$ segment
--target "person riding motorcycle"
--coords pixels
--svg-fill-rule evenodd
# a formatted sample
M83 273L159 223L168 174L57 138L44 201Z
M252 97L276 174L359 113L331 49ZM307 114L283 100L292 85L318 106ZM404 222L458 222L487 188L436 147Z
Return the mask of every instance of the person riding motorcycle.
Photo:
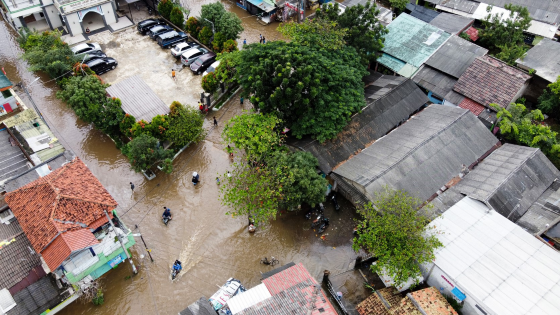
M170 220L172 219L172 215L170 209L164 206L163 208L165 209L162 215L162 218L165 219Z
M196 185L199 183L199 176L197 172L193 172L192 182L195 186Z
M176 260L173 266L173 270L177 270L177 272L182 270L182 263L178 260Z

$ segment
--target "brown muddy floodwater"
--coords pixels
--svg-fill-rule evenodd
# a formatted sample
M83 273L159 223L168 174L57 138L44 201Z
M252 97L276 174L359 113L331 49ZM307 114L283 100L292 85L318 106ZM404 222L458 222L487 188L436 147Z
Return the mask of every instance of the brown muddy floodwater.
M209 297L230 277L239 278L248 289L260 283L260 274L272 268L259 263L262 257L274 255L282 264L290 262L302 263L318 280L326 268L334 274L347 270L356 255L351 248L351 243L354 212L345 200L340 200L343 209L336 214L329 202L326 212L331 221L325 240L319 239L309 227L310 221L305 220L303 212L283 214L268 226L251 235L247 233L245 218L233 218L225 215L227 209L218 201L218 189L214 178L228 169L230 162L220 140L221 129L228 119L241 113L238 96L216 113L220 127L213 129L210 114L205 124L209 134L204 141L187 149L174 163L175 171L170 175L158 173L154 180L148 181L141 175L130 170L128 162L110 139L77 118L71 109L56 98L57 85L44 74L35 82L38 75L29 71L26 63L19 58L22 52L15 39L17 34L2 21L0 25L0 64L14 83L22 81L27 85L35 102L55 134L67 149L71 150L84 161L119 204L118 212L130 228L143 235L155 261L151 263L139 237L133 249L133 256L140 273L130 278L132 268L126 262L102 277L105 303L97 307L90 303L75 302L59 314L176 314L203 295ZM240 36L250 42L258 40L258 35L262 34L269 40L282 38L276 31L277 23L266 26L258 25L256 18L227 1L223 1L227 8L241 16L246 31ZM171 283L169 273L173 261L180 258L185 266L178 281ZM164 205L172 210L174 218L166 228L159 219ZM201 184L194 187L190 181L193 170L201 174ZM192 15L199 15L201 5L211 0L198 1ZM136 191L132 196L128 182L136 183ZM30 105L27 96L19 95Z

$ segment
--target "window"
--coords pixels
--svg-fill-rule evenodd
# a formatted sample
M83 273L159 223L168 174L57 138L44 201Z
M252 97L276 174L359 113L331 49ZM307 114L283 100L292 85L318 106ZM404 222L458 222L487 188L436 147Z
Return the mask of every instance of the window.
M14 216L11 210L9 209L6 210L1 212L0 213L0 222L6 224L10 224L10 218L11 220Z
M12 94L9 89L1 92L3 97L7 99L8 98L12 96Z
M0 311L2 314L6 313L14 307L16 306L16 303L12 296L8 290L9 289L3 288L5 289L0 290Z

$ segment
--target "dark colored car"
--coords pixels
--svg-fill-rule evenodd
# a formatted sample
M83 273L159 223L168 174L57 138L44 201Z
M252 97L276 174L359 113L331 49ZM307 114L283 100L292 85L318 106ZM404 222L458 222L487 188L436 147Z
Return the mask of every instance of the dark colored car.
M171 27L167 25L159 25L154 27L153 27L146 33L151 37L149 38L155 39L158 35L173 31L174 29Z
M158 25L162 25L166 24L165 21L157 19L148 19L138 23L137 28L138 31L143 35L145 35L149 29L153 27Z
M194 61L190 66L191 71L198 75L199 74L203 72L214 62L216 58L216 54L212 52L210 52L201 56Z
M157 36L156 37L157 42L163 49L169 48L175 44L187 41L188 37L187 33L181 32L177 32L173 31L167 33L161 34Z
M92 60L86 63L91 70L92 70L98 75L102 74L111 70L115 69L118 64L116 60L114 58L106 57L107 58L103 58Z
M84 56L83 62L87 62L93 60L107 57L107 55L101 51L92 51Z

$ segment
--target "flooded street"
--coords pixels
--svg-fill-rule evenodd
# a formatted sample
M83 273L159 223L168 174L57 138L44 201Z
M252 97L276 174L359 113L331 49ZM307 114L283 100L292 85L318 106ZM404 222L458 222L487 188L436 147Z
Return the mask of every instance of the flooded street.
M202 296L210 297L230 276L240 279L247 289L260 283L260 274L273 268L260 264L260 258L274 256L279 259L281 265L290 262L301 262L316 279L320 279L324 269L329 269L333 275L347 270L356 256L351 247L354 212L345 200L339 200L343 209L335 214L332 204L328 203L326 213L331 221L325 240L321 240L309 227L311 222L304 219L304 212L283 214L269 226L251 235L247 231L247 218L232 218L225 215L227 209L220 204L215 177L225 172L231 163L221 144L220 132L228 119L241 113L238 95L221 109L208 115L205 124L208 134L205 140L188 148L174 163L174 172L168 176L159 172L154 180L148 181L141 175L130 170L128 162L110 139L77 118L73 111L56 98L57 85L45 75L34 82L38 75L28 71L26 63L19 58L22 52L15 39L15 33L3 20L0 24L0 63L14 84L21 81L26 84L35 102L53 131L67 149L71 150L84 161L119 204L118 213L133 232L142 234L154 259L152 264L139 236L133 250L133 256L139 269L138 275L131 277L131 267L127 262L102 277L105 303L101 306L76 301L59 314L176 314ZM242 18L245 30L240 37L249 43L257 41L260 33L269 40L281 39L276 30L278 22L265 27L257 23L256 18L227 1L222 1L227 9L236 13ZM184 267L178 280L171 282L169 272L174 259L182 259ZM173 219L167 227L160 220L164 205L172 209ZM201 183L195 187L190 181L193 170L201 174ZM190 16L199 16L200 5L213 1L205 0L197 3ZM212 114L219 120L218 128L212 128ZM135 193L131 194L129 182L136 184ZM21 98L30 105L29 99L22 93Z

